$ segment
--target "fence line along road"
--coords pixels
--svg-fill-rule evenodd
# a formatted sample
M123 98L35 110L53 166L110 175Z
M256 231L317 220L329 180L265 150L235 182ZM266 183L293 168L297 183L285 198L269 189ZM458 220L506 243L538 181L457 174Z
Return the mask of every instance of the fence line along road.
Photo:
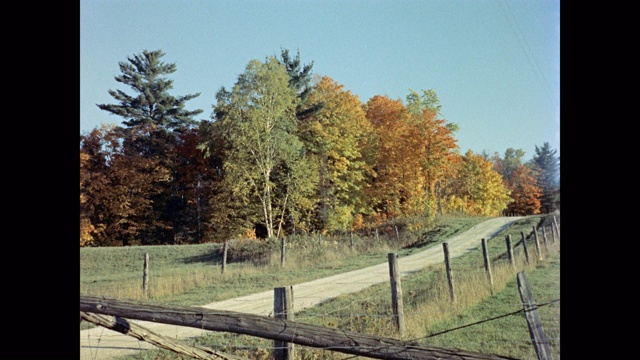
M294 308L296 312L316 305L341 295L356 292L377 284L389 281L389 270L387 261L377 265L299 284L293 286L295 301ZM142 350L151 349L152 345L123 334L100 327L96 327L91 329L80 331L80 359L109 359L119 356L129 356L137 354ZM480 246L482 238L493 238L512 223L524 217L498 217L483 222L462 233L447 239L450 258L457 257ZM210 309L231 311L266 316L273 312L273 289L258 293L199 306ZM414 273L429 265L435 265L444 261L441 246L433 246L425 250L398 259L401 277ZM134 321L156 333L178 339L183 339L205 335L208 331L190 328L144 321Z

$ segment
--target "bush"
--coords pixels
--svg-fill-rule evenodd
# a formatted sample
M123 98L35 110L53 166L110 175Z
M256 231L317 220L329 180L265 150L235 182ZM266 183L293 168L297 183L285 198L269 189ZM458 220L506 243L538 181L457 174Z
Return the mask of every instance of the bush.
M227 259L228 262L250 262L256 265L265 265L269 263L272 252L279 251L279 242L276 238L264 239L256 239L244 238L242 239L233 239L228 242Z

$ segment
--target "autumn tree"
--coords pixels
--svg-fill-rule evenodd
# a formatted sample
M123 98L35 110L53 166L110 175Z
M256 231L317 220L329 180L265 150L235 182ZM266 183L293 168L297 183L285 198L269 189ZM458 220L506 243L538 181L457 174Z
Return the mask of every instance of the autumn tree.
M367 193L376 211L382 219L392 218L402 215L418 212L421 206L415 202L420 202L425 187L419 172L419 163L420 155L413 144L406 141L410 136L411 130L408 123L410 114L401 100L393 100L385 96L377 95L368 100L366 107L366 117L371 123L376 132L375 159L374 169L376 178L368 189Z
M95 130L81 137L81 154L85 154L87 159L81 166L81 212L94 228L92 235L93 241L96 245L126 245L142 243L144 235L152 231L157 224L148 221L153 214L152 197L160 191L154 184L155 179L167 176L160 167L156 166L154 160L138 156L129 156L128 143L123 141L122 127L106 126Z
M537 181L538 187L542 189L541 208L541 213L550 213L559 208L560 196L560 175L559 171L560 165L560 159L557 155L557 150L551 148L547 141L541 147L535 146L535 154L530 164Z
M206 151L200 148L202 141L202 133L197 129L188 129L182 133L178 135L178 145L176 149L176 166L174 186L176 195L173 199L177 208L182 210L177 212L175 229L176 238L174 243L181 243L185 242L194 243L206 242L210 240L208 232L207 220L210 214L209 203L214 185L219 179L220 175L218 170L220 165L216 156L206 156Z
M522 160L525 154L524 150L509 148L505 152L503 158L496 153L492 159L495 169L502 177L506 187L511 191L510 195L513 200L507 207L506 212L510 214L521 215L532 215L540 213L540 207L541 189L536 185L536 180L531 169L524 164Z
M482 156L473 153L470 149L462 158L456 170L455 180L450 182L448 190L449 192L446 203L446 207L449 212L462 212L468 214L484 216L497 216L501 214L512 200L510 197L510 192L503 183L502 178L498 172L494 170L493 163Z
M80 246L99 245L104 245L107 239L105 235L107 224L110 217L108 195L110 188L108 177L110 155L107 150L108 134L112 131L107 127L103 126L80 136Z
M294 171L298 170L303 153L303 145L296 135L297 123L295 112L298 102L296 90L289 86L289 77L284 66L274 57L270 57L264 62L251 60L230 92L223 88L217 94L218 103L214 107L218 117L213 125L219 126L224 140L228 145L223 166L225 179L233 195L250 205L254 199L259 200L262 222L268 237L276 236L278 220L283 216L290 200L288 194L296 191ZM282 182L274 182L277 177Z
M300 136L309 152L308 161L314 163L319 172L319 182L316 194L317 198L316 213L317 226L322 230L351 230L358 215L369 212L368 206L364 200L364 191L367 175L372 175L372 168L360 151L375 133L365 115L358 97L325 75L318 82L309 100L314 103L323 103L322 109L299 124Z
M151 206L152 211L147 212L146 229L139 234L145 244L169 242L174 241L179 235L176 231L181 211L185 209L177 191L178 187L175 183L176 167L176 149L179 142L178 135L196 123L192 116L200 114L202 110L189 111L185 109L186 102L198 96L199 93L182 96L172 96L169 92L173 87L173 80L166 77L176 71L176 65L172 63L165 63L160 60L166 54L160 50L152 51L145 50L141 53L128 58L128 62L119 62L121 74L115 77L116 81L129 87L132 94L119 90L109 90L109 94L118 102L114 104L96 104L100 109L124 118L122 131L123 139L122 150L127 162L132 166L142 166L132 168L128 171L137 172L152 185L153 192L140 195L147 197L146 202ZM157 178L147 178L152 174L156 174Z
M86 204L87 200L86 194L83 194L83 183L86 183L87 181L86 163L90 158L88 154L80 152L80 247L90 245L94 241L92 233L95 233L95 228L91 222L88 215L86 208Z
M406 98L408 111L413 115L411 123L414 129L410 134L417 149L422 155L421 164L427 192L426 197L427 204L425 210L430 217L434 217L437 210L442 211L442 188L446 179L453 175L453 163L458 159L457 154L458 145L454 135L458 129L458 125L439 118L441 106L436 91L432 90L422 90L422 96L412 89Z
M503 158L496 152L490 160L494 163L495 170L500 173L506 183L512 183L514 174L518 167L523 166L523 159L525 152L521 149L517 149L510 148L506 149ZM489 159L489 155L487 153L485 158Z
M435 215L441 196L441 182L453 175L450 163L456 159L457 144L453 134L457 129L457 125L438 117L441 106L434 90L423 90L422 95L412 89L407 97L407 106L400 101L377 95L370 99L366 106L366 114L376 130L377 140L377 160L374 168L376 176L369 193L377 204L377 210L387 218L405 215L425 214L431 217Z

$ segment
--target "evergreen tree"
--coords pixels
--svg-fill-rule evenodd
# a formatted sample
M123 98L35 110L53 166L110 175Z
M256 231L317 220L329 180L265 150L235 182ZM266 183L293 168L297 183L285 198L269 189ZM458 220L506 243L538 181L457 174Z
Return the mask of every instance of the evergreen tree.
M166 77L176 71L176 65L172 63L165 63L160 60L166 54L160 50L152 51L145 50L141 53L128 58L128 62L119 62L121 74L115 77L116 81L128 86L132 90L133 96L122 90L109 90L109 94L116 100L117 104L96 104L100 109L124 118L122 131L123 141L123 154L133 166L141 166L130 170L134 173L145 174L152 185L153 193L140 194L140 190L132 189L128 192L146 197L146 202L152 206L151 210L143 212L149 217L141 221L146 224L145 231L135 232L141 239L143 244L164 243L173 241L179 237L177 230L181 212L186 210L186 202L179 191L180 187L176 179L177 172L176 153L180 141L178 135L184 132L197 123L192 117L203 112L201 109L191 111L185 110L185 103L201 94L199 93L176 97L168 93L173 88L173 80ZM153 163L153 172L148 168Z
M299 51L297 53L295 58L290 57L288 49L281 49L281 54L280 63L284 65L289 76L289 85L297 92L299 101L296 110L296 116L298 120L303 120L317 113L323 108L324 104L321 102L313 102L309 103L309 97L313 91L313 86L311 86L313 62L310 63L301 67L301 63Z
M535 146L535 154L532 160L532 166L537 182L538 187L542 189L541 210L542 213L549 213L559 209L559 202L560 178L559 173L560 163L560 159L557 155L557 150L551 148L547 141L541 147Z
M164 76L174 73L177 69L175 63L165 63L159 60L166 54L162 50L150 51L144 50L142 54L138 54L128 58L129 63L119 61L119 67L122 74L114 77L116 81L130 87L136 95L132 96L121 90L109 90L109 93L119 104L98 104L97 106L101 109L124 118L123 124L129 127L136 127L142 125L164 128L180 131L185 127L196 123L192 117L203 112L201 109L190 111L184 109L186 101L196 98L200 93L174 97L167 92L173 88L173 80L168 79Z

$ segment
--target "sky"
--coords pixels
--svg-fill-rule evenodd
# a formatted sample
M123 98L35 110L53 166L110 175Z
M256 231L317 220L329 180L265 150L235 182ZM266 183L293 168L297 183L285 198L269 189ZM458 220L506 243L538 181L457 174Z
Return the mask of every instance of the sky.
M456 137L462 155L471 149L474 153L503 154L507 148L523 149L525 162L535 156L535 148L547 143L560 155L560 0L248 0L80 0L80 133L89 131L103 124L121 124L124 119L99 109L96 104L117 104L108 90L121 90L131 94L130 88L114 79L120 72L118 64L144 51L162 50L165 54L161 61L176 64L177 71L167 77L174 81L170 94L176 96L199 93L199 97L186 102L186 110L202 109L196 120L210 120L216 93L222 87L231 88L252 58L263 61L270 56L279 57L282 49L288 49L291 55L299 53L302 64L313 64L312 74L330 77L365 103L376 94L405 101L410 91L435 90L440 101L442 119L460 126Z

